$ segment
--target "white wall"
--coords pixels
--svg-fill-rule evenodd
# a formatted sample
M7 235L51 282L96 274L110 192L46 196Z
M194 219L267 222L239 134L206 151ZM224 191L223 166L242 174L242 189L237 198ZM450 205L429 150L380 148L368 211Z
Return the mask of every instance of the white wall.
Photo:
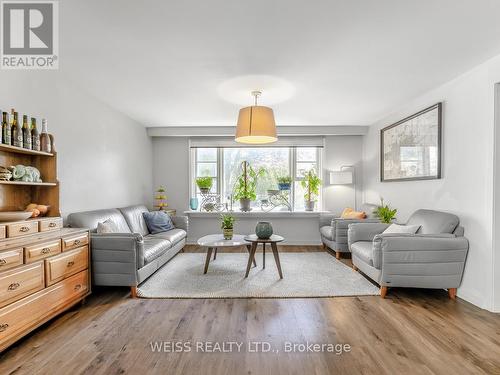
M180 212L188 210L189 202L189 143L187 137L153 137L153 149L154 183L155 187L162 185L166 186L169 206ZM347 206L354 206L354 191L353 186L332 186L328 184L329 177L327 173L330 170L336 170L343 165L355 165L359 177L361 177L361 170L360 166L362 150L362 143L361 136L327 136L325 142L325 148L323 154L323 166L325 185L323 193L324 209L337 213ZM274 216L271 220L276 231L286 237L288 244L302 244L307 245L320 244L320 240L318 228L319 224L318 216L313 217L294 217L286 218ZM219 231L217 217L202 218L195 217L190 220L189 242L194 242L203 235ZM259 218L239 218L239 230L243 233L252 232L257 221L267 216L263 216ZM355 187L361 190L361 180Z
M500 56L481 65L454 80L423 95L402 107L391 115L373 125L364 140L363 151L363 168L364 200L375 201L381 196L398 210L398 219L404 222L413 211L419 208L429 208L452 212L459 216L470 244L470 248L462 285L457 292L459 296L483 308L493 310L493 271L492 220L493 194L494 84L500 80ZM440 101L443 102L443 178L438 180L407 182L389 182L381 183L379 179L379 129Z
M325 138L325 146L323 154L323 199L324 209L336 213L341 213L344 208L358 206L364 202L360 202L362 187L362 146L363 138L360 136L329 136ZM338 171L343 166L354 166L354 185L331 185L329 181L329 171Z
M149 205L152 200L152 158L151 141L142 125L116 111L81 90L65 79L59 71L0 71L0 108L8 113L13 106L21 115L26 114L37 118L40 127L42 116L48 119L50 133L54 134L56 147L58 154L58 178L60 182L60 205L63 215L76 211L115 207L144 202Z

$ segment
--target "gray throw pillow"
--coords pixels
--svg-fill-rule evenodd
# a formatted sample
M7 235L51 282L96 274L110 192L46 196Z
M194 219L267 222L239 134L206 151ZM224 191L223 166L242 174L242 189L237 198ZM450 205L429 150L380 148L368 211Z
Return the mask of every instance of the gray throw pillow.
M143 212L143 216L145 220L147 226L151 234L159 233L171 230L175 228L171 219L169 215L163 211L154 211L150 212Z
M392 224L382 233L385 234L397 234L401 233L414 234L419 230L420 226L421 225L406 225Z
M117 233L118 229L116 225L111 219L108 219L103 222L99 222L97 226L97 232L98 234L111 233Z

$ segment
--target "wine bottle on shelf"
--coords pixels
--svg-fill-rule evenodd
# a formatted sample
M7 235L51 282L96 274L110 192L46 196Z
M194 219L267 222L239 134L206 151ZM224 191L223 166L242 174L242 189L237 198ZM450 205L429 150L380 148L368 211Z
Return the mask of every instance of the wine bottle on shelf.
M11 128L8 119L8 113L3 111L2 116L2 143L5 144L10 145L11 143Z
M2 131L0 133L0 143L3 143L3 123L4 123L6 119L4 113L5 112L0 111L0 114L2 114L2 121L0 122L0 126L2 126Z
M31 133L32 145L32 149L36 151L40 151L40 136L37 127L36 122L36 118L31 118Z
M28 125L28 116L23 114L22 138L23 136L23 146L25 149L32 150L32 142L31 131Z
M51 141L48 132L47 120L46 119L42 119L42 131L40 137L40 143L41 151L50 153L52 152L51 145Z
M11 130L12 144L14 146L19 147L23 147L23 140L22 129L18 119L18 113L14 112Z

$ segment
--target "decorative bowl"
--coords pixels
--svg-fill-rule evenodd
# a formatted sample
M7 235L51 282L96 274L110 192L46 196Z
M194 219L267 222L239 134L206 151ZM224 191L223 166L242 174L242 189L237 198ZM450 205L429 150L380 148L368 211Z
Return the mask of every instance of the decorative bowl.
M20 211L7 211L5 212L0 212L0 222L8 222L23 221L31 217L32 216L32 212Z

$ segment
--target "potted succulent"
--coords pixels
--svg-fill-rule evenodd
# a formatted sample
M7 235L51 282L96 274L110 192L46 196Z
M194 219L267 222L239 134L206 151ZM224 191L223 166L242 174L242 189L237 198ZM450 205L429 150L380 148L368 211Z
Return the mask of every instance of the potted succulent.
M212 177L199 177L196 179L196 183L198 187L202 194L207 194L209 193L213 183L213 181Z
M256 199L257 196L256 192L257 182L258 177L262 176L265 170L261 169L257 171L254 170L247 161L243 161L241 164L242 173L238 178L234 187L234 199L239 200L240 202L240 210L246 212L251 210L250 206L250 202Z
M290 190L292 180L290 176L281 176L277 178L278 183L278 187L280 191Z
M306 191L304 195L305 203L305 211L314 211L314 206L317 198L319 194L319 189L321 185L321 181L316 174L314 170L309 170L311 171L306 172L304 178L301 182L301 185Z
M384 205L384 201L382 197L381 200L381 205L376 208L373 212L374 216L380 219L382 223L390 224L393 220L394 219L397 212L397 209L392 209L388 204Z
M220 218L221 224L221 228L223 231L223 236L225 240L231 240L233 237L233 231L235 219L235 217L230 214L226 213L222 214L221 214Z

